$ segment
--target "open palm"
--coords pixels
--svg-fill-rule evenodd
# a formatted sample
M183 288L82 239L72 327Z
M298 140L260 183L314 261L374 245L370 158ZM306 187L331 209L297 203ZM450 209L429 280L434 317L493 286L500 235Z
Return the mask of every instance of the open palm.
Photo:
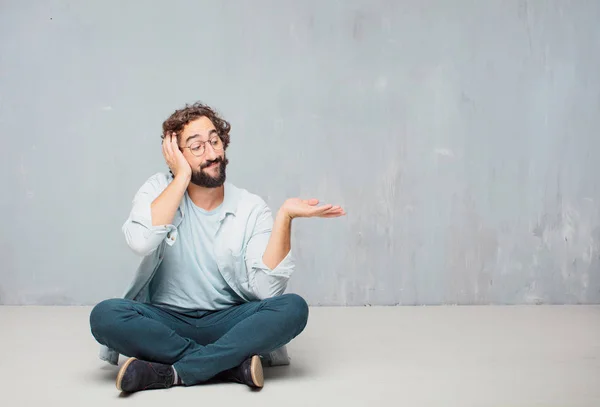
M344 216L346 213L341 206L335 206L331 204L326 204L318 206L319 200L317 199L310 199L290 198L285 201L283 208L285 208L286 212L291 218L302 217L318 217L329 218Z

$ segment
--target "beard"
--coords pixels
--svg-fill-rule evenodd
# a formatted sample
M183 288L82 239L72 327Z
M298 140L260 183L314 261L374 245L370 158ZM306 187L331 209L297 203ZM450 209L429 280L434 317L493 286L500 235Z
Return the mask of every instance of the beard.
M217 159L203 163L199 170L192 170L191 182L196 185L201 187L210 188L215 188L219 187L223 185L226 179L226 167L228 163L228 159L224 156L225 157L218 157ZM204 169L214 163L219 163L218 168L219 168L218 175L214 177L205 172Z

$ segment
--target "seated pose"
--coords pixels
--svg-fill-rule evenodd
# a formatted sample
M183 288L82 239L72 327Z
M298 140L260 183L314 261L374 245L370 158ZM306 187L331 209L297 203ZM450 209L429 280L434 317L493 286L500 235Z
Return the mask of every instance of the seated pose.
M226 181L226 150L230 142L230 125L208 106L196 102L174 112L163 124L162 151L170 172L156 174L149 178L134 196L132 209L122 229L130 249L143 258L132 282L122 298L104 300L94 307L90 316L91 333L102 346L100 358L117 365L119 354L130 357L117 372L116 387L123 392L168 388L175 385L191 386L212 380L236 381L257 389L263 386L263 363L272 365L289 363L285 345L302 332L306 326L309 312L306 301L297 294L283 294L294 268L290 242L292 220L299 217L318 217L331 218L346 215L340 206L322 205L315 199L290 198L285 201L274 217L263 199Z

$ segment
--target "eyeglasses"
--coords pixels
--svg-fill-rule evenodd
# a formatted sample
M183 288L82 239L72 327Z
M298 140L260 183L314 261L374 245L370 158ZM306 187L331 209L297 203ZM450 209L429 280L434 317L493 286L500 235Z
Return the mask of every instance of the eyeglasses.
M180 147L181 149L188 148L192 154L198 157L202 156L206 152L205 145L206 143L210 143L211 147L216 151L221 151L223 148L223 143L220 137L215 135L210 138L209 140L205 141L197 141L186 147Z

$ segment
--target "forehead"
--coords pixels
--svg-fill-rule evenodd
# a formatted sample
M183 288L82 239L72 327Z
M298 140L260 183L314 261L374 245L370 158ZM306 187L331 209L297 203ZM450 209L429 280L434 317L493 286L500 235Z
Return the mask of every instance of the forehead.
M197 134L201 136L208 136L209 132L216 129L214 125L211 120L206 117L201 117L190 122L183 128L182 135L185 137L189 137Z

